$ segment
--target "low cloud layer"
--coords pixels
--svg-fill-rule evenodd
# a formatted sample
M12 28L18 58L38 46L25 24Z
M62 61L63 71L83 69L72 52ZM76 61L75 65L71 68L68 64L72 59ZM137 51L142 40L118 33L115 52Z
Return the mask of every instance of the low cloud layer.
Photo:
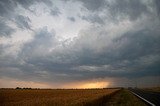
M160 59L160 51L159 47L160 43L160 19L159 0L121 0L123 1L115 0L112 1L108 0L64 0L60 1L50 0L45 1L39 0L31 1L33 0L17 0L13 1L7 0L1 0L0 3L0 87L11 87L20 86L20 81L28 87L30 83L32 88L36 86L46 88L50 87L71 88L66 85L78 88L91 85L104 87L125 86L135 86L139 81L144 82L137 85L142 87L149 86L159 86L160 70L159 72L160 66L159 67ZM11 83L5 84L6 80ZM77 87L74 83L80 84Z

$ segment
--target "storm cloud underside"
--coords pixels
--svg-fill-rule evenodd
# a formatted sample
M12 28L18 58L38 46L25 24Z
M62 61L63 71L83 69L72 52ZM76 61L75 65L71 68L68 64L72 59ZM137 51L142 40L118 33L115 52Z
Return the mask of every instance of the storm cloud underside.
M135 86L135 83L142 87L151 86L159 86L160 84L160 31L160 4L159 0L82 0L45 0L47 1L39 0L0 0L0 87L9 87L24 86L54 88L67 88L69 84L72 87L79 87L74 85L75 82L79 84L93 82L105 82L108 84L102 87L129 86Z

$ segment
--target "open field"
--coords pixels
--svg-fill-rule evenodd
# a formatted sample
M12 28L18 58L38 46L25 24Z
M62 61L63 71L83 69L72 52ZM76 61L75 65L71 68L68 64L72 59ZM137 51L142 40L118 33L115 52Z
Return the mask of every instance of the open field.
M135 96L129 91L126 89L121 90L119 93L117 93L110 98L109 99L105 105L106 106L147 106L144 102Z
M49 90L45 89L30 89L32 90L26 89L28 90L21 89L15 90L17 89L0 89L0 105L3 106L78 106L102 104L100 103L105 101L102 100L107 97L108 97L116 92L119 92L119 89L74 89L63 89L65 90L59 89L54 89Z
M160 92L160 87L153 87L151 88L143 88L143 90L151 91L156 92Z

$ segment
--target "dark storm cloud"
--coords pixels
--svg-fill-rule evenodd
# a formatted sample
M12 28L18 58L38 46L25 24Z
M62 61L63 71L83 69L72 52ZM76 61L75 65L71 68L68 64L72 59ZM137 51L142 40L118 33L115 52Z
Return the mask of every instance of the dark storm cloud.
M148 8L150 4L145 3L140 0L120 0L122 1L116 0L111 2L111 1L100 0L102 1L94 0L87 0L85 1L81 0L81 2L83 2L84 7L91 11L91 14L86 16L82 16L82 19L86 20L90 22L95 23L104 24L104 20L109 19L115 22L120 22L118 21L126 19L128 18L133 21L139 19L137 18L141 18L142 15L147 14L145 15L149 14L153 15ZM105 14L106 15L102 17L98 15L101 13ZM159 2L156 1L158 5ZM157 10L159 7L159 6L157 6ZM153 8L154 10L154 7L150 7Z
M160 18L160 1L159 0L155 0L155 4L156 6L157 12Z
M21 6L27 9L29 9L29 6L33 4L35 1L31 0L13 0L15 1L9 0L1 0L0 3L0 13L2 14L0 14L3 18L4 17L8 19L12 18L12 15L16 15L15 12L15 8L16 8L18 4L23 5Z
M50 32L49 33L47 27L44 27L36 31L35 32L34 39L27 43L22 46L22 51L18 53L18 57L16 60L14 57L10 56L6 56L0 57L0 63L1 77L4 76L14 78L18 78L26 80L31 79L35 80L39 79L43 80L40 73L38 75L37 72L40 71L47 70L42 66L48 66L49 60L46 56L48 55L49 49L50 49L52 45L56 45L56 41L54 41L55 39L55 35L54 31ZM3 46L3 47L0 46L1 47L0 49L3 50L7 48ZM50 66L48 69L50 69L51 65ZM48 78L50 78L49 75ZM42 74L43 76L43 73Z
M69 81L70 80L80 80L85 79L87 80L93 77L94 78L116 77L137 78L144 76L158 76L160 75L159 70L160 51L158 47L160 38L157 31L149 31L146 33L147 30L140 30L140 31L132 33L133 32L129 32L125 34L119 38L114 39L114 40L109 48L107 47L104 51L99 54L95 54L94 51L89 48L88 48L83 47L79 52L75 52L73 49L67 56L67 51L57 56L60 56L63 62L67 60L71 60L70 62L64 63L55 63L53 58L49 59L39 59L35 61L29 61L36 65L42 68L42 67L49 72L54 73L61 75L62 73L69 76L60 76L64 78L65 78ZM79 70L78 67L81 66L86 66L85 70ZM95 68L95 71L90 71L90 70L89 66ZM78 43L75 47L75 49L78 45ZM154 32L154 35L152 35L153 33ZM70 59L73 58L75 59ZM42 64L37 64L40 63ZM73 77L68 77L71 76Z
M160 45L159 41L160 39L159 33L158 29L153 30L145 29L143 30L142 30L134 32L127 32L123 35L121 37L117 37L113 39L113 41L110 45L109 47L103 48L107 50L104 50L104 54L101 54L102 57L97 57L103 60L103 56L105 61L104 63L109 62L111 62L113 58L113 61L117 60L130 59L130 60L146 55L151 54L155 54L153 53L159 54L160 50L159 51L158 45ZM88 51L86 52L88 52L91 50L88 48L87 47ZM102 62L103 65L103 61L99 61ZM158 25L157 27L159 27ZM108 59L105 59L106 58Z
M4 20L0 20L0 36L10 36L15 30L9 26L4 22L2 21Z
M153 53L159 54L160 50L158 49L158 45L160 45L160 43L158 42L160 39L160 37L158 33L155 33L159 31L152 32L151 30L151 32L147 30L140 30L140 31L132 33L127 33L123 36L120 38L116 38L115 42L118 42L116 46L118 46L119 42L120 44L122 43L124 45L120 45L122 46L118 49L118 51L122 50L124 51L119 52L119 55L121 56L118 56L120 60L121 58L123 59L127 58L132 59L140 57L146 55L151 54L155 54ZM132 52L133 51L135 52Z
M156 35L156 31L150 31L146 33L144 33L148 30L140 30L142 31L134 32L135 33L130 32L123 35L122 37L114 39L114 40L109 48L107 47L104 51L99 54L95 54L94 51L89 48L85 48L85 47L79 52L74 53L75 57L79 58L75 60L72 62L77 64L73 64L69 67L73 67L71 72L69 70L65 73L72 73L71 75L76 73L80 76L75 77L71 77L72 81L74 78L74 80L79 79L79 80L84 79L96 78L115 77L136 78L147 76L159 76L160 74L159 70L160 56L160 52L159 48L160 42L159 44L160 37L158 32ZM83 68L79 69L79 65L85 67L85 69ZM67 70L67 68L64 69ZM93 69L95 70L90 70Z
M36 39L31 42L24 47L23 52L25 55L21 56L25 58L26 63L31 64L37 68L30 69L29 73L33 73L35 69L36 70L45 70L53 76L55 76L51 79L45 79L48 81L52 81L56 79L58 81L64 81L63 78L66 81L79 80L87 80L91 78L97 78L114 77L137 78L144 76L159 76L160 74L159 69L160 55L159 44L160 46L159 39L160 41L159 31L155 30L149 30L147 29L134 32L128 32L124 34L120 37L116 37L111 44L111 46L104 48L103 52L97 53L85 44L83 46L76 41L78 43L72 46L74 47L63 51L57 51L57 54L55 53L56 51L49 55L42 55L41 53L45 54L48 49L52 43L49 43L51 38L49 37L50 33L46 32L46 30L41 31L35 37ZM78 41L82 41L82 38L79 38ZM42 41L42 38L47 40ZM77 46L82 46L81 49ZM78 49L72 49L78 47ZM94 68L94 71L90 70Z
M1 52L7 50L7 47L3 45L0 45L0 65L0 70L2 70L0 76L5 76L13 78L18 78L23 80L27 80L57 82L62 82L87 80L95 78L104 78L108 77L123 78L138 78L150 76L160 76L160 71L159 73L160 65L159 67L160 59L160 48L159 50L160 42L160 32L159 30L160 26L160 22L155 12L159 13L159 1L157 0L154 1L154 5L150 5L151 10L156 8L158 11L150 11L147 3L145 3L140 0L116 0L112 2L107 1L103 0L77 0L81 1L83 6L87 9L87 13L82 15L81 17L83 21L85 20L89 22L92 26L85 30L84 28L84 33L79 32L79 36L72 40L64 41L58 41L55 31L51 31L46 27L41 28L33 32L33 39L22 45L21 49L15 58L14 55L5 54L5 52ZM7 0L0 2L1 8L3 10L0 10L2 17L9 17L14 10L14 6L18 4L27 9L32 5L37 2L42 2L42 0L38 0L34 1L30 0L17 0L13 2ZM18 27L24 29L31 29L30 21L29 17L24 16L16 14L15 22ZM11 35L15 30L11 28L4 22L0 22L0 35L5 36ZM58 8L56 9L49 7L51 15L56 16L60 15L61 13ZM69 20L76 23L78 20L71 16L66 16ZM108 27L110 22L113 24L113 30ZM49 0L44 4L51 6L52 4ZM97 23L105 26L101 26L95 27ZM130 29L130 24L134 26L135 27ZM118 22L120 25L122 20L122 26L119 26ZM142 23L138 22L138 18ZM121 30L124 31L124 33L121 33ZM142 17L149 17L150 18L144 18ZM111 33L117 33L114 35ZM128 29L127 31L124 29Z
M149 13L149 11L146 4L142 3L142 1L140 0L120 0L122 1L116 0L116 2L113 2L115 3L109 5L109 10L111 13L113 17L120 16L121 18L125 18L128 17L132 20L136 20L138 18L143 14L146 14L148 11Z
M102 9L106 4L105 0L79 0L77 1L81 1L85 7L89 10L94 11L98 11Z
M15 2L10 0L1 0L0 3L0 16L10 18L7 16L11 15L14 10L15 7L17 6Z
M30 22L31 22L29 18L21 15L18 15L17 17L16 15L15 22L19 28L24 29L31 29Z

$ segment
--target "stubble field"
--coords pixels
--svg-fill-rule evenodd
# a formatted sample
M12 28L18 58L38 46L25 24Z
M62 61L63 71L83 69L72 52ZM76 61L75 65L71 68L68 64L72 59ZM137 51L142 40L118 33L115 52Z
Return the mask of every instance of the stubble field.
M104 101L105 100L115 93L119 91L119 89L26 89L28 90L20 89L0 89L0 102L1 106L78 106L101 105Z

